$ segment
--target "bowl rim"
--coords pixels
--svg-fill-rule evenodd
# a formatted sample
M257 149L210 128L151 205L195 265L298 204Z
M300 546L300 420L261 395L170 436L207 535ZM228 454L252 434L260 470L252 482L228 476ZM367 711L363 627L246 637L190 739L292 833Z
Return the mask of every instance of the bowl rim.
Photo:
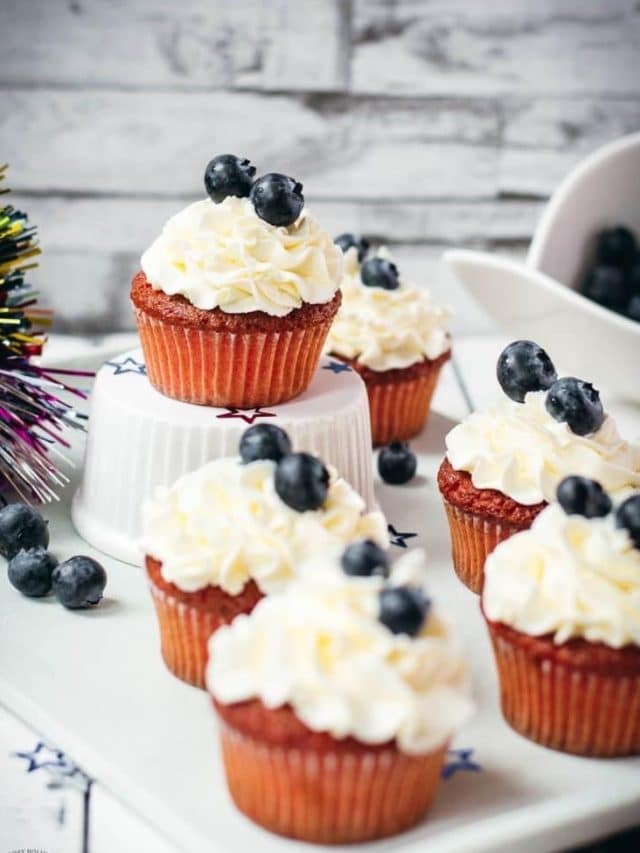
M599 167L602 163L636 147L640 148L640 131L621 137L598 148L579 162L563 179L552 194L537 224L526 258L526 264L541 272L540 265L542 250L552 223L555 219L558 211L574 188L586 174ZM563 283L556 282L562 287L568 290L573 290ZM631 324L637 321L626 320ZM600 309L614 314L607 309Z
M480 263L488 268L497 268L522 277L528 277L535 286L557 295L569 303L592 314L596 319L602 319L627 333L631 332L640 338L640 323L608 309L589 299L582 294L559 282L539 269L532 267L527 263L476 250L454 248L444 251L442 258L443 262L460 281L456 271L456 261ZM461 281L466 290L470 291L465 282ZM638 134L638 142L640 142L640 134Z

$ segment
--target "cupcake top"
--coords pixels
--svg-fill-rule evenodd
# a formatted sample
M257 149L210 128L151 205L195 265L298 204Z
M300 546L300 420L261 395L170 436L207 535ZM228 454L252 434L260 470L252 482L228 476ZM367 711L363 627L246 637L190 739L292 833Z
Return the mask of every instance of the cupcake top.
M161 233L142 256L141 266L151 287L171 295L181 295L197 308L241 314L256 311L282 317L306 303L328 303L337 293L342 272L342 253L303 205L301 185L286 176L271 173L253 182L254 167L246 167L237 175L239 164L223 160L233 155L223 155L208 165L205 182L211 198L192 203L167 221Z
M425 359L435 359L450 349L451 343L448 327L450 312L447 308L434 305L429 292L401 279L389 252L383 247L360 264L358 246L351 245L345 253L345 271L341 283L342 303L330 330L325 350L347 359L354 359L375 372L408 367ZM342 235L336 240L339 244L343 238L351 235Z
M327 572L328 556L306 563L299 579L281 595L263 599L249 616L241 616L211 637L207 684L214 697L224 705L258 698L268 709L289 705L304 724L314 731L325 732L338 739L350 736L368 745L394 741L403 752L419 754L442 746L471 713L466 663L451 626L436 613L424 590L425 565L423 552L413 551L397 561L388 579L378 575L354 578L340 572L338 560Z
M618 500L640 485L640 446L626 442L620 437L614 420L603 411L598 392L590 384L571 377L557 379L553 367L546 378L534 368L532 376L522 375L519 384L511 381L511 375L501 364L515 354L525 361L530 358L540 362L540 352L548 359L546 353L531 342L519 341L504 350L499 363L499 378L508 397L486 411L473 413L450 431L446 438L447 457L453 468L468 472L476 489L496 489L521 504L528 505L553 501L558 484L566 476L576 473L598 480ZM522 344L530 345L526 356L527 347L515 347Z
M511 537L499 545L486 560L482 610L490 620L506 624L523 633L534 636L553 635L554 643L561 644L574 637L618 648L630 644L640 645L640 551L628 529L620 525L619 515L588 517L575 513L568 514L558 503L543 510L530 528Z
M370 538L386 547L388 539L384 517L378 512L364 514L365 503L346 481L309 454L287 452L290 448L271 436L287 435L276 426L258 425L246 431L241 442L241 457L217 459L177 480L172 486L159 488L143 507L143 536L141 544L145 553L160 562L162 577L185 591L193 592L214 584L232 595L238 594L249 580L253 580L264 593L280 591L295 575L302 560L316 553L328 554L341 551L345 544L355 539Z

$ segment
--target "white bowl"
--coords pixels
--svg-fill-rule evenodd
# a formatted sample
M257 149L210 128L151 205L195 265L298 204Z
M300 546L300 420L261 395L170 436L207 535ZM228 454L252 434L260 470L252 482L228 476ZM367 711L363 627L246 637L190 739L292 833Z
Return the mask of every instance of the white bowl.
M539 223L530 248L526 265L504 260L490 254L463 250L452 250L445 253L444 262L478 303L514 338L525 337L539 342L563 371L593 382L610 395L640 402L640 324L605 308L584 297L576 291L593 256L595 235L604 227L625 223L640 237L640 134L632 134L602 148L584 160L566 177L553 195Z

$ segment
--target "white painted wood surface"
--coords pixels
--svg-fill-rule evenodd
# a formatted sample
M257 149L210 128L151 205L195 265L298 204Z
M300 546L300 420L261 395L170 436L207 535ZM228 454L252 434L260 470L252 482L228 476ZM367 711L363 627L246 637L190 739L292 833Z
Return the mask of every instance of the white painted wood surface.
M45 253L35 279L58 314L59 330L105 331L132 327L126 292L140 254L166 218L202 192L202 168L213 154L227 149L249 155L262 170L285 170L303 180L309 204L332 233L355 228L393 245L411 277L429 284L457 308L456 331L488 330L488 321L436 269L442 246L469 245L523 254L546 196L571 166L600 143L640 127L640 4L634 0L513 0L485 4L472 0L142 0L3 0L0 7L3 47L0 53L0 159L10 161L15 203L30 212L41 231Z

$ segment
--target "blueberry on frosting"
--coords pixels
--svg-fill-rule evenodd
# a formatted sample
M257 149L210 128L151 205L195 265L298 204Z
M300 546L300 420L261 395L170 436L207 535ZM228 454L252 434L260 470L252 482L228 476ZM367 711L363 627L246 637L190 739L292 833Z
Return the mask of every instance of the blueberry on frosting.
M369 240L358 234L348 233L343 233L334 238L334 243L345 253L351 248L357 249L357 258L361 264L370 246Z
M215 203L221 203L228 195L242 198L249 196L256 170L247 158L240 158L231 154L223 154L215 157L209 162L206 168L204 178L205 189L210 197Z
M389 573L389 562L385 551L371 539L351 543L343 553L341 559L341 567L345 574L352 576L368 577L374 575L387 577Z
M47 523L39 512L31 506L20 503L12 503L4 507L0 512L0 554L8 559L12 559L21 549L28 550L34 548L41 547L46 549L49 543L49 535Z
M616 526L627 530L636 548L640 548L640 494L636 494L626 499L618 508L616 512Z
M497 366L497 379L502 389L508 397L517 402L522 403L527 392L546 390L556 381L557 375L553 364L546 351L533 341L525 340L519 340L511 343L503 350L498 359Z
M417 469L417 459L415 455L410 449L409 444L405 442L393 442L381 450L378 457L378 470L381 477L386 483L394 485L402 485L413 478Z
M275 489L279 497L286 505L299 512L319 509L326 499L329 487L329 472L321 461L316 457L308 453L300 452L289 454L281 459L277 466L275 474Z
M286 227L294 223L299 216L304 206L303 185L291 177L277 173L268 173L256 180L251 189L250 197L257 215L262 219L272 225Z
M51 591L52 583L52 573L57 564L57 560L44 547L38 547L28 550L22 550L10 560L8 567L8 578L12 585L23 594L30 597L41 597L46 595Z
M598 430L604 421L604 412L598 391L591 383L572 377L565 377L554 382L548 392L545 404L548 412L554 419L560 422L566 422L570 430L577 435L582 436L590 434Z
M360 269L360 277L363 284L369 287L377 287L388 290L396 290L399 286L399 274L397 266L392 262L385 258L377 256L365 260Z
M590 518L604 517L610 513L612 506L611 500L600 484L595 480L579 476L567 476L558 484L557 497L558 502L567 515L579 515Z
M75 556L58 565L53 571L52 580L52 586L54 594L60 603L69 609L84 609L98 604L102 598L107 581L107 575L102 565L95 560L87 556Z
M419 633L423 626L430 606L430 601L420 589L404 586L398 587L389 587L382 590L379 596L379 619L393 634L405 634L413 638Z
M239 445L239 452L242 462L246 464L258 460L268 459L278 462L291 451L292 447L288 434L281 428L272 424L256 424L247 429L242 435Z

